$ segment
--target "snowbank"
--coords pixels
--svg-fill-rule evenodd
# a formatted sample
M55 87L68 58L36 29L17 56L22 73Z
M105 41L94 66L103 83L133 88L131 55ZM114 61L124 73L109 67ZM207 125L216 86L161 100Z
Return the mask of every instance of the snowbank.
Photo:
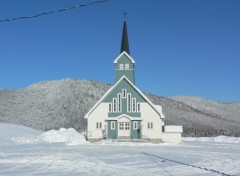
M65 145L77 145L89 143L85 140L87 139L82 134L78 133L75 129L71 128L67 129L63 128L58 129L60 130L52 130L45 132L41 135L42 140L45 142L51 143L62 142L67 144Z
M84 135L77 132L75 129L71 128L68 129L62 128L58 130L52 130L45 132L27 127L19 125L13 124L4 123L0 123L0 145L11 144L15 143L16 144L25 144L48 143L64 143L69 146L74 145L90 144L86 140ZM240 143L240 138L235 137L223 136L220 136L216 137L183 137L182 140L184 142L206 142L227 143ZM119 143L112 142L112 140L107 140L109 141L102 141L101 143L97 143L97 144L104 145L123 145ZM128 145L151 145L149 144L137 144L129 143ZM125 142L124 145L125 145L127 144Z
M88 143L85 138L83 134L78 133L75 129L71 128L68 129L62 128L58 130L52 130L45 132L27 127L19 125L3 123L0 123L0 145L13 143L22 144L26 144L47 143L64 143L67 145L79 145Z
M17 142L17 143L21 143L22 141L25 143L33 143L38 141L39 140L35 137L41 135L43 132L39 130L33 129L28 127L15 124L4 123L0 123L0 144L5 144Z
M222 136L218 136L216 137L197 137L199 138L195 137L186 137L182 138L182 141L189 141L194 142L192 141L205 142L210 142L225 143L240 143L240 138L236 137Z

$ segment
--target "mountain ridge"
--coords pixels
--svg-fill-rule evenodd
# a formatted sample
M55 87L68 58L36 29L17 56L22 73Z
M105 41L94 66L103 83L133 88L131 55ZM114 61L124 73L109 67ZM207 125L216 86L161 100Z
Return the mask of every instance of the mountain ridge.
M16 90L10 89L0 89L0 122L14 123L31 127L42 130L57 129L61 127L67 128L72 127L79 131L86 130L86 126L87 122L84 116L87 112L102 96L112 85L95 81L72 79L68 78L68 79L48 81L42 81L38 83L30 85L23 89ZM184 131L184 136L210 136L223 135L240 136L240 102L228 103L221 103L194 96L181 96L167 97L157 96L146 93L145 95L155 104L161 105L163 108L163 112L166 117L164 122L168 125L183 125Z

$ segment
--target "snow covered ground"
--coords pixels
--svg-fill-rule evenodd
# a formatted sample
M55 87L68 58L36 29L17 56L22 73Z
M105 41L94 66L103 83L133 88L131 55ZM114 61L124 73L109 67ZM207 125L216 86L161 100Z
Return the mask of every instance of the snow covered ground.
M214 138L184 138L181 145L169 144L129 143L119 143L108 140L92 144L87 142L83 136L71 128L69 129L51 130L47 132L38 131L27 127L11 124L0 123L0 176L11 175L11 176L28 175L77 175L75 176L84 175L121 175L132 176L137 175L148 176L152 175L161 176L197 175L212 176L219 175L240 176L240 138L221 136Z

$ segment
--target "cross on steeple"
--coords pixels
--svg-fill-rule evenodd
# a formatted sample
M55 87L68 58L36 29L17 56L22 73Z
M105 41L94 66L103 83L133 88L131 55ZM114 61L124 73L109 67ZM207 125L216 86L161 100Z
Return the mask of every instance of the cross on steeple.
M124 21L126 21L127 12L125 10L123 14L124 16Z
M124 51L128 53L130 55L129 47L128 38L127 27L126 14L128 13L124 12L124 19L125 17L123 26L122 39L121 48L120 53L122 53Z

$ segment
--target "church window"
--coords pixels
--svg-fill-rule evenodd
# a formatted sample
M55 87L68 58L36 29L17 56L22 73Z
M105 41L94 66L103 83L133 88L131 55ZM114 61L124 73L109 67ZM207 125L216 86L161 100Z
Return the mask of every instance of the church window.
M123 70L124 68L124 64L120 64L119 67L120 70Z
M125 130L129 130L130 128L130 123L125 123Z
M109 103L109 112L112 112L112 103Z
M125 69L128 70L129 70L129 64L125 64Z
M98 129L102 129L102 123L101 122L97 122L96 125L97 130Z
M153 129L153 122L148 122L148 129Z
M113 112L117 112L116 111L117 104L115 103L117 103L116 98L113 98Z
M115 130L115 121L111 121L111 130Z
M121 112L121 93L119 93L118 96L118 112Z
M136 98L132 98L132 111L135 112L136 112Z
M140 112L141 111L140 108L140 103L137 103L137 111Z
M129 92L127 95L127 111L130 112L131 112L131 94Z
M126 89L123 89L122 92L122 98L126 98Z
M138 123L139 122L135 121L133 123L133 129L136 130L138 129Z

